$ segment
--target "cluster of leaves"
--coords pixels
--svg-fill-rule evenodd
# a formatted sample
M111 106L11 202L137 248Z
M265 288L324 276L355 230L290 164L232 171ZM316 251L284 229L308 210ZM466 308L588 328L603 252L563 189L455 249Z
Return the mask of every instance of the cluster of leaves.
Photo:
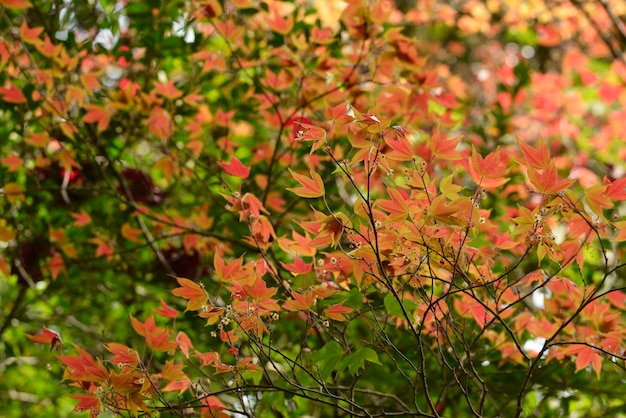
M538 2L532 9L516 2L426 2L418 8L386 1L349 0L340 8L326 3L232 0L63 3L48 1L0 0L0 18L9 29L0 39L0 187L0 262L2 313L0 349L7 393L0 396L16 415L30 401L29 415L72 410L97 415L301 416L554 416L573 408L590 413L623 413L626 404L613 392L624 376L626 283L623 273L626 245L623 110L626 98L624 10L611 2ZM51 345L50 358L30 341ZM70 396L60 379L76 387ZM37 375L37 388L23 381Z

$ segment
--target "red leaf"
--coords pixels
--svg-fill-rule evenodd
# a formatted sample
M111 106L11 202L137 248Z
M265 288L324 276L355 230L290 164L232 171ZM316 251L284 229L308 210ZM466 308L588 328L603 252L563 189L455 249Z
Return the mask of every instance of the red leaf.
M75 345L74 347L79 354L79 356L66 356L62 355L58 357L61 362L65 364L67 368L64 375L64 379L68 379L74 381L97 382L104 382L108 376L108 371L99 360L95 361L86 351Z
M87 394L72 394L69 398L75 399L79 401L75 406L73 410L75 412L91 411L95 410L96 411L100 411L100 402L99 398L95 395Z
M218 162L218 165L228 174L236 177L243 178L247 178L250 172L250 168L245 166L236 158L232 155L230 163L224 162Z
M541 142L538 149L534 148L522 141L518 139L518 145L524 155L525 158L519 160L524 163L536 169L542 169L548 166L550 162L550 151L545 143L546 142Z
M23 160L17 155L13 153L9 153L9 156L4 158L0 159L0 164L6 165L8 172L12 172L16 171L21 168L23 164Z
M0 5L1 5L9 9L16 10L18 10L32 7L32 5L29 1L23 0L0 0Z
M606 196L615 201L619 201L626 200L626 176L616 180L610 183L606 191Z
M295 276L299 274L304 274L312 272L312 266L310 263L306 263L299 257L295 257L293 264L288 264L280 262L281 264L287 271L291 272Z
M83 210L82 209L80 213L71 213L71 215L75 220L76 221L72 224L79 227L80 227L88 225L92 222L90 215Z
M597 350L589 346L585 345L577 345L572 348L574 349L568 350L573 354L577 354L576 359L576 372L586 368L590 364L592 364L598 378L600 378L602 357Z
M57 344L62 345L62 341L59 333L50 329L43 327L42 331L34 336L29 334L24 334L32 341L38 343L45 344L49 344L52 350Z
M178 311L174 309L169 306L161 299L161 301L162 309L154 309L154 312L164 317L172 318L176 318L178 315Z
M189 356L189 349L194 347L190 339L186 333L182 331L180 331L176 337L175 341L183 354L188 360Z
M20 89L15 86L11 83L9 83L9 87L0 87L0 95L2 95L2 100L5 102L15 104L25 103L27 102L26 98Z

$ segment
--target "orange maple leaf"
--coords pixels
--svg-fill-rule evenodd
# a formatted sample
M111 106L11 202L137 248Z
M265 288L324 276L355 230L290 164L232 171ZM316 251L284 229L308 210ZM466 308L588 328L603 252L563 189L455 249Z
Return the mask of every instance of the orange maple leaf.
M293 171L290 168L289 171L296 181L297 180L301 185L301 187L289 188L286 189L290 191L301 197L308 198L315 198L323 196L325 192L324 184L321 178L317 173L310 169L311 178Z
M243 165L240 160L239 160L232 155L230 163L224 162L218 162L218 165L223 169L225 173L236 177L243 178L247 178L250 173L250 168Z
M153 309L155 313L164 317L171 318L175 318L178 316L178 312L176 309L172 308L168 305L161 299L161 303L162 307L161 309Z
M449 139L442 133L436 130L431 137L429 147L431 151L433 156L446 160L457 160L461 159L461 154L455 150L461 138L462 137L458 137Z
M169 81L168 83L160 83L156 81L153 83L157 94L171 100L175 100L183 95L183 92L179 90L174 86L173 81Z
M113 364L126 366L133 367L137 366L139 361L139 357L137 351L126 346L118 343L109 343L105 344L105 348L114 355L109 361Z
M506 183L509 179L504 176L508 173L508 169L506 166L506 162L503 158L499 147L493 152L483 158L473 146L469 167L469 171L472 178L476 184L487 189L498 187Z
M100 106L88 104L84 107L89 111L83 116L83 122L88 123L98 123L97 128L99 133L105 131L108 127L110 123L111 117L111 111Z
M182 286L171 291L173 294L188 300L185 312L191 310L193 311L201 309L208 301L208 295L203 286L185 278L180 277L176 277L176 281Z
M262 278L257 278L252 286L248 285L244 285L242 286L247 296L255 300L265 300L271 298L277 292L278 288L268 288L265 282Z
M0 5L12 10L18 10L32 7L32 5L29 1L23 0L0 0Z
M314 301L314 297L313 292L307 292L303 295L295 292L292 293L293 300L288 300L283 304L283 308L289 311L304 311L309 309L313 305Z
M571 186L576 180L564 179L559 179L554 160L552 160L544 169L538 170L528 166L528 176L531 183L538 192L545 194L554 194L562 192Z
M38 36L43 32L44 28L42 27L29 28L25 19L21 24L19 33L21 40L29 44L34 45L42 44L42 40Z
M330 307L324 310L324 314L331 319L339 321L345 321L348 319L344 316L355 309L343 306L345 302L343 301Z
M172 351L178 347L177 342L169 340L169 333L167 328L159 327L156 324L152 315L150 315L144 323L141 322L131 315L130 317L132 326L138 334L144 337L148 346L154 350L161 351Z

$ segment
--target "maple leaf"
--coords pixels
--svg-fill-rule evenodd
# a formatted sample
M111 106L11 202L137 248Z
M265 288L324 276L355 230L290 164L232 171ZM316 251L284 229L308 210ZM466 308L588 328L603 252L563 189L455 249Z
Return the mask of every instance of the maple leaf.
M450 174L449 176L445 177L441 180L439 184L439 188L442 194L448 199L453 200L458 198L458 193L464 189L464 187L456 185L452 183L455 174Z
M101 404L100 400L97 395L87 394L73 394L68 397L79 401L75 406L73 410L74 412L95 411L99 412L101 408Z
M86 351L75 345L74 346L75 350L78 352L79 356L68 356L62 355L57 357L61 362L67 366L64 373L64 380L67 379L74 381L79 381L101 383L105 381L109 374L107 370L102 364L100 360L96 361Z
M517 142L518 146L521 150L525 158L517 159L522 163L524 163L531 167L535 169L543 169L549 165L550 161L550 151L547 146L543 140L540 144L538 149L534 148L522 141L518 138Z
M613 208L614 206L612 202L607 199L606 193L608 186L603 184L600 184L589 187L584 193L585 198L586 202L592 211L596 214L602 217L603 215L603 209Z
M330 307L324 310L324 314L331 319L339 321L346 321L348 318L345 317L345 315L353 311L355 309L344 306L345 301L343 301Z
M598 351L594 348L587 345L581 344L576 344L566 350L570 355L576 355L576 372L584 369L591 364L598 378L600 378L601 371L602 365L602 357Z
M149 132L157 138L162 140L166 140L170 138L173 127L172 118L169 112L163 108L156 106L151 112L150 116L146 122Z
M10 172L14 172L18 170L22 167L23 163L23 161L18 155L13 153L9 153L9 156L4 158L0 159L0 164L1 164L7 167L7 171Z
M18 104L24 103L28 102L21 90L11 83L8 83L8 87L0 87L0 95L2 95L2 100L7 103Z
M294 298L283 303L283 308L289 311L304 311L309 309L314 303L314 296L313 292L307 292L303 295L293 291L292 296Z
M393 222L401 221L407 218L409 211L409 206L407 202L407 196L401 191L394 188L388 187L387 191L391 200L385 200L381 199L376 201L376 205L390 214L386 217L386 221Z
M230 163L224 162L218 162L218 164L224 171L226 173L233 176L241 178L248 178L250 171L250 167L245 166L234 156L232 155Z
M160 373L161 377L168 380L182 380L187 378L183 371L184 365L182 364L175 364L173 360L168 360L163 367Z
M272 31L276 32L282 35L286 35L290 33L294 26L294 19L292 15L284 16L279 9L277 3L270 3L271 16L267 19L267 23L269 24Z
M101 237L94 237L88 241L97 246L96 251L96 257L100 257L104 256L110 261L113 256L114 250L110 242Z
M169 334L168 329L156 326L153 315L149 316L144 323L142 323L131 315L131 324L137 333L145 338L147 345L154 350L161 351L172 351L178 347L177 342L169 340Z
M128 223L124 223L121 229L121 233L123 237L132 242L137 243L143 243L142 239L143 233L140 229L134 228Z
M133 368L137 366L139 362L139 356L136 350L130 348L124 345L117 343L109 343L104 345L106 349L114 355L109 361L114 364L127 366Z
M25 19L20 26L20 37L23 42L33 45L37 45L42 43L42 41L38 36L43 32L44 28L42 27L29 28Z
M185 312L190 310L195 311L200 309L208 302L208 295L203 286L185 278L180 277L176 277L176 279L181 286L181 287L172 290L172 294L188 300Z
M185 358L189 359L189 349L194 347L189 337L185 332L181 331L177 334L175 340L179 348L185 357Z
M315 198L323 196L325 192L324 184L321 178L317 173L310 169L311 178L304 176L306 175L299 174L289 169L289 171L296 181L297 180L301 185L301 187L289 188L286 189L290 191L301 197L306 198Z
M34 147L39 147L37 148L46 147L50 143L51 139L48 133L45 132L41 133L37 133L31 132L28 137L24 139L26 143Z
M609 183L608 188L607 186L606 194L611 200L618 201L626 200L626 176Z
M554 160L552 160L544 169L538 170L528 166L528 176L531 183L535 188L535 190L543 194L554 194L562 192L571 186L576 180L564 179L558 179L558 175Z
M188 379L186 380L177 380L179 381L174 380L170 381L162 390L165 392L169 392L178 391L179 396L185 392L189 388L190 382Z
M47 263L47 266L50 270L52 279L55 280L61 272L64 272L67 276L67 272L64 260L61 254L55 252Z
M28 8L32 7L32 5L30 1L22 0L0 0L0 5L1 5L9 9L15 10L19 10Z
M25 198L22 187L19 184L12 182L5 184L1 190L0 188L0 193L4 195L8 201L12 204L16 202Z
M445 135L438 130L437 130L431 135L430 140L429 147L432 153L433 157L437 157L444 160L458 160L462 158L461 154L455 150L461 138L459 137L447 139Z
M183 95L183 92L177 89L174 85L173 81L169 81L168 83L160 83L155 81L153 82L156 92L156 94L164 97L171 100L175 100Z
M306 263L299 257L294 257L294 263L288 264L281 262L281 264L286 270L290 272L295 276L302 274L306 274L312 271L312 263Z
M72 224L79 227L82 227L91 224L92 220L89 214L87 213L83 210L82 209L80 213L71 213L71 215L75 220L76 221Z
M161 309L153 309L155 313L164 317L171 318L177 318L178 314L178 311L172 308L168 305L161 299L161 303L162 307Z
M337 246L346 228L351 228L352 225L348 217L342 213L335 214L324 217L317 222L312 223L318 227L316 232L317 236L308 244L313 247L320 247L328 245Z
M499 147L493 152L483 158L473 146L469 167L469 171L472 178L477 185L487 189L499 187L506 183L509 179L504 177L509 171L503 158Z
M50 329L46 327L43 327L41 332L35 335L25 334L27 338L34 342L44 344L49 344L51 352L57 344L62 345L62 341L59 333Z
M97 127L98 133L104 132L108 127L110 123L111 117L111 113L110 108L104 108L100 106L88 104L84 106L88 111L83 117L83 122L88 123L97 123Z
M278 288L268 288L264 280L261 277L257 278L252 286L248 285L244 285L242 286L247 296L255 300L265 300L271 298L277 292Z

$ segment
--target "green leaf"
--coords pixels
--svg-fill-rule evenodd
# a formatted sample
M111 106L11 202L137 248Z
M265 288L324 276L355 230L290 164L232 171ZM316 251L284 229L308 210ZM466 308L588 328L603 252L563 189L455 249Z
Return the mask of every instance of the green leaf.
M386 310L388 314L394 316L404 318L404 314L401 306L399 302L392 293L388 293L384 299L384 305ZM405 300L403 303L405 310L410 314L416 309L418 305L413 301L409 300Z
M342 369L347 366L350 373L353 375L357 374L359 370L365 368L365 361L381 365L376 352L372 349L368 347L364 347L347 356L343 358L340 365Z
M338 363L344 358L344 352L340 345L335 341L330 341L319 351L311 356L311 358L316 365L322 380L327 380L333 371L337 369L339 371L346 367L345 366L337 368Z

